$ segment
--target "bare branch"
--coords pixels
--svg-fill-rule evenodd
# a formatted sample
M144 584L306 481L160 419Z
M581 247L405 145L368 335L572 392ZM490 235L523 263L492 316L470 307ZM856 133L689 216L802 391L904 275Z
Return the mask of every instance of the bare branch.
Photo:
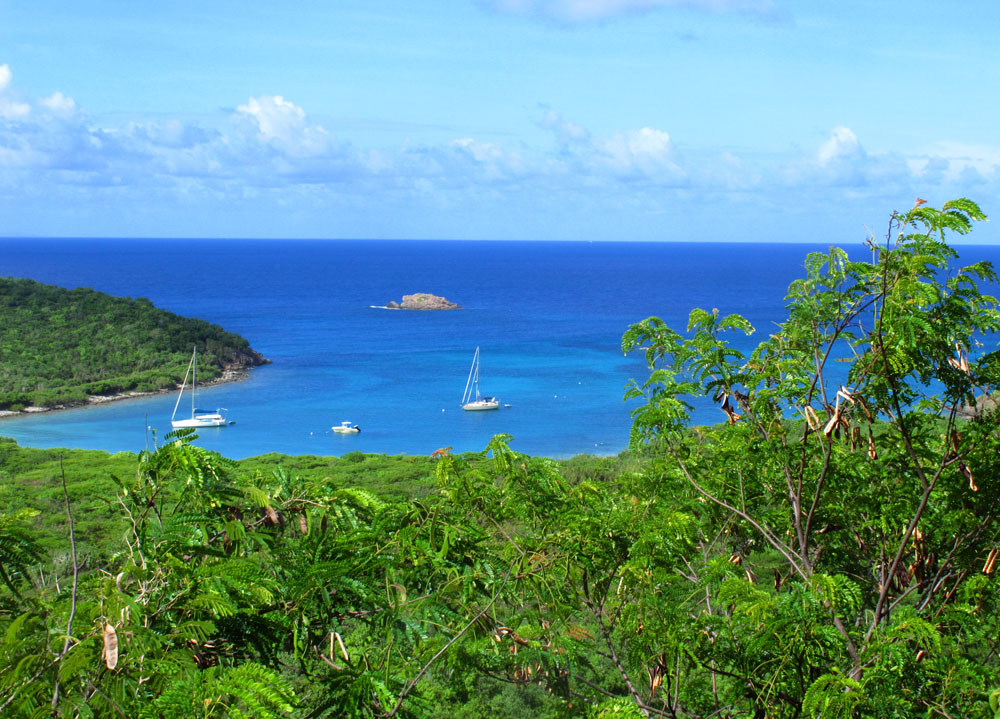
M55 711L58 705L60 692L59 677L59 670L65 657L69 650L71 642L73 624L75 616L78 584L78 565L73 521L64 468L62 453L59 457L61 477L69 528L73 574L73 581L71 595L71 605L63 648L58 658L58 664L51 705L52 710Z

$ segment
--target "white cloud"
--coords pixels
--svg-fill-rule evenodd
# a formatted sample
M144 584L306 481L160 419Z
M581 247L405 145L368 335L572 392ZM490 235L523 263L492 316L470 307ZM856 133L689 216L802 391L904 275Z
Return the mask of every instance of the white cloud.
M648 178L671 182L684 176L683 171L673 159L673 149L669 134L663 131L646 127L639 130L618 133L610 138L596 142L595 146L601 153L601 161L605 162L615 172L624 175L638 174Z
M450 143L451 150L456 154L459 163L467 165L466 170L477 174L490 181L507 181L519 178L527 169L525 161L519 154L510 152L497 143L489 143L477 141L471 138L463 138Z
M963 177L1000 177L1000 146L995 146L947 141L941 141L928 148L917 158L911 159L911 165L915 173L925 176L930 176L936 173L942 180L950 182L959 181ZM975 175L965 174L974 170Z
M838 125L833 128L829 136L817 149L811 157L804 157L797 161L788 162L781 172L788 186L836 187L867 192L887 192L911 181L913 174L905 157L895 153L869 155L854 132L846 126Z
M279 95L256 98L251 97L247 103L237 107L237 112L248 118L255 124L260 137L292 156L304 157L325 153L331 146L329 134L321 126L308 124L304 110Z
M464 138L450 142L451 146L466 152L477 162L487 164L492 164L503 158L504 154L499 145L491 143L486 143L478 142L471 138Z
M677 7L714 13L737 12L765 15L771 15L776 11L771 0L492 0L493 7L501 12L545 17L563 22L578 23L606 20L668 7Z
M17 120L25 118L30 114L31 108L29 104L0 97L0 117L10 120Z
M30 114L31 108L29 104L19 101L13 97L7 97L7 90L12 81L12 73L7 63L0 66L0 117L9 120L19 120L25 118Z
M567 120L549 109L539 124L552 132L559 144L557 154L558 164L569 174L594 181L613 181L642 179L650 183L671 186L687 181L688 173L681 167L669 133L650 127L619 132L607 137L595 137L581 125Z
M673 150L670 136L667 132L645 127L637 131L629 131L625 136L625 144L633 158L647 158L658 163L668 162Z
M844 126L838 126L833 129L830 137L819 149L817 156L818 162L823 166L829 165L833 162L852 159L856 160L865 158L865 153L853 131Z
M251 97L247 104L238 106L236 111L248 114L255 118L262 136L269 138L287 139L290 133L304 125L305 113L302 109L287 101L281 96L264 96L259 99Z
M60 92L56 92L49 96L38 101L40 105L55 115L64 117L68 117L74 114L76 107L75 103L73 99L65 96Z
M576 142L586 140L589 134L582 126L564 119L561 115L550 109L546 109L543 117L539 123L541 127L552 131L565 142Z
M124 133L134 141L143 143L148 142L151 146L176 149L188 149L208 143L219 138L220 132L213 130L206 130L193 125L186 124L176 119L168 119L160 122L140 123L129 123L124 129Z

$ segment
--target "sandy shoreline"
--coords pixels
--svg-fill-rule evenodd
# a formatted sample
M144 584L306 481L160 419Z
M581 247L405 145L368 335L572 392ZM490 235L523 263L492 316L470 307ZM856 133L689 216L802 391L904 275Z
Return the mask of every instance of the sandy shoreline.
M0 410L0 420L9 420L34 415L90 407L111 402L125 401L166 394L172 394L181 388L179 384L173 388L143 392L129 392L112 395L95 395L88 397L86 402L71 403L49 407L26 407L21 411ZM249 378L249 369L242 369L238 370L226 370L219 378L203 383L199 382L199 386L208 386L241 381Z

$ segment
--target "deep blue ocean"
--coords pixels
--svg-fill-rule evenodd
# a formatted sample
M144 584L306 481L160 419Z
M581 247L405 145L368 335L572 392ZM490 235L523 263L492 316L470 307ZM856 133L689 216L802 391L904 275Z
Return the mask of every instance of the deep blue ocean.
M28 278L68 288L89 287L115 296L146 297L160 308L210 321L247 338L272 364L253 370L248 381L200 389L198 405L207 408L226 407L235 425L201 431L198 443L235 459L265 453L340 455L350 452L425 454L448 445L456 451L481 451L494 433L511 434L513 449L533 455L567 457L582 453L612 455L627 447L632 406L621 400L627 381L648 376L641 356L622 356L620 338L630 324L655 314L682 330L692 307L742 313L758 328L755 336L733 344L747 351L785 317L784 298L788 284L802 275L805 254L829 245L754 244L394 241L0 239L0 275ZM164 395L0 421L0 432L25 446L140 451L151 438L146 423L160 439L168 430L176 394ZM476 346L481 346L481 389L511 406L488 412L465 412L458 408ZM372 308L414 292L431 292L465 306L463 311L407 312ZM962 264L986 258L1000 265L1000 247L960 247ZM725 417L707 404L696 409L695 422L714 424ZM330 428L344 420L360 425L361 434L335 435ZM865 256L860 242L849 251Z

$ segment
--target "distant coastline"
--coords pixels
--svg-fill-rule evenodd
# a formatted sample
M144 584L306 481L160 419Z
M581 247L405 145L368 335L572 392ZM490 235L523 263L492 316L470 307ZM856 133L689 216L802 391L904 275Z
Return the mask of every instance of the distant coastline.
M113 402L141 399L147 397L176 393L180 388L180 384L172 388L165 388L158 390L140 392L136 391L127 392L110 395L91 395L85 402L74 402L56 405L49 407L26 407L21 410L0 410L0 420L10 420L30 416L74 409L88 408ZM243 381L249 377L251 368L225 369L220 377L203 382L198 382L200 387L212 386Z

